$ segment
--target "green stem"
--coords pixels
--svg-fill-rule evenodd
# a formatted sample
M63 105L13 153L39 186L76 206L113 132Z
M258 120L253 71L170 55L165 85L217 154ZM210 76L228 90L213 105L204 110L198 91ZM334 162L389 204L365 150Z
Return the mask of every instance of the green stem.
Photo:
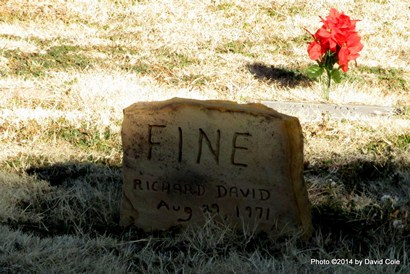
M331 82L331 71L327 68L325 68L327 73L327 83L326 87L324 91L324 97L327 102L329 99L330 88Z
M333 57L334 53L333 54L330 50L326 53L324 61L324 67L326 71L327 75L327 84L325 89L324 90L324 97L327 102L329 99L330 88L331 82L332 76L331 78L332 71L335 61Z

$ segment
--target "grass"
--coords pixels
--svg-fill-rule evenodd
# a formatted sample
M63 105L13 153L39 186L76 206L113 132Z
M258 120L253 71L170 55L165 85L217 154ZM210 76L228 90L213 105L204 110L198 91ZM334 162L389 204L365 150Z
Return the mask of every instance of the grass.
M410 271L408 252L410 229L410 146L409 127L410 84L407 2L398 0L341 2L327 1L308 3L301 1L154 1L114 0L92 1L42 1L8 0L0 2L0 199L0 273L253 273L389 273ZM391 106L397 108L397 115L389 117L371 117L360 120L337 120L326 117L316 122L301 118L305 141L305 178L311 203L315 233L306 243L294 237L272 239L210 220L202 226L190 227L186 230L146 233L134 228L118 227L122 179L122 153L120 133L123 109L136 101L163 100L177 96L199 99L224 99L243 103L270 100L321 102L322 98L321 83L309 80L303 73L310 63L306 50L310 37L303 28L313 31L320 27L320 16L325 16L332 5L359 20L357 27L365 46L358 60L358 66L352 65L340 84L332 86L329 102ZM357 259L398 259L401 263L396 265L311 264L311 259L330 260L334 258Z

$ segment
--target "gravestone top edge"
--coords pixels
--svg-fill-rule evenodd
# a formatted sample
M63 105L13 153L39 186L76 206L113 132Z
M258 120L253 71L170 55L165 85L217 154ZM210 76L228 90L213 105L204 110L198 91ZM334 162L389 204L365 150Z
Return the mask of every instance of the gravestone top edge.
M162 110L168 108L172 109L176 109L183 106L190 107L198 107L205 108L211 110L217 110L223 112L241 112L253 115L264 116L271 118L276 118L280 119L285 118L293 118L297 119L297 117L281 113L261 103L251 103L239 104L233 101L225 100L204 100L192 99L175 97L164 101L143 101L137 102L129 106L124 109L124 114L129 113L134 111L147 110Z

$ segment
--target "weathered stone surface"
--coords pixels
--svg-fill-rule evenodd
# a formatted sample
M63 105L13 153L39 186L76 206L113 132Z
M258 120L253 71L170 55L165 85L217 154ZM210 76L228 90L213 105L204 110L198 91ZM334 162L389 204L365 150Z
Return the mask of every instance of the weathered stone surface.
M297 118L281 114L261 104L251 104L241 105L226 101L203 101L175 98L167 101L136 103L125 109L122 130L123 154L123 198L121 208L121 225L126 226L133 224L146 231L164 230L173 226L204 222L208 213L237 226L241 229L244 224L247 229L255 229L273 235L303 231L305 236L309 236L312 231L310 206L303 178L303 139L301 127Z

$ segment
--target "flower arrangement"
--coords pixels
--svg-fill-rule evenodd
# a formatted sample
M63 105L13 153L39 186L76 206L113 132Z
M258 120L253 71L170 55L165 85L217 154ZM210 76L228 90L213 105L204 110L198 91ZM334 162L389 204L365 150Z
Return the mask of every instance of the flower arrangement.
M310 66L307 71L307 76L312 79L314 79L322 75L324 71L326 71L327 77L327 84L324 95L325 99L329 100L329 90L332 78L335 83L339 83L341 79L340 69L345 73L349 70L348 65L349 61L355 61L364 45L360 42L361 38L355 29L357 20L352 20L342 12L338 12L335 8L331 8L328 16L324 19L320 17L323 24L323 26L317 30L315 34L310 33L314 39L314 41L310 42L307 49L310 59L317 61L317 65ZM337 62L338 67L334 67Z

